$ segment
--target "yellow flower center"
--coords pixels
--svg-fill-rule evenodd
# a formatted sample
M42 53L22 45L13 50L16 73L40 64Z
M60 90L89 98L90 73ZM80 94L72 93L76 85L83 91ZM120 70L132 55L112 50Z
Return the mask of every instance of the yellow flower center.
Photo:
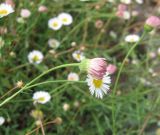
M80 59L81 55L79 54L77 54L77 59Z
M67 18L63 18L62 20L63 22L67 22L68 21Z
M3 10L0 10L0 15L4 15L8 13L9 12L5 9L1 9Z
M100 88L102 85L103 81L102 80L94 79L93 78L93 83L96 88Z
M54 26L52 27L57 27L58 25L57 21L56 23L55 21L52 25Z
M42 102L46 100L45 99L44 97L40 97L39 99L38 97L38 101Z
M40 58L36 55L37 56L34 56L32 60L34 61L32 62L37 62L39 59Z
M133 42L136 40L133 38L131 38L130 41Z

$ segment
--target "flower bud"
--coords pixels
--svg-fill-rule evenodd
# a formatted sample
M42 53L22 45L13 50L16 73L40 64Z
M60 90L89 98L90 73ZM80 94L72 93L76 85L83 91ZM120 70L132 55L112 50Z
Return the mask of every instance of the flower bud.
M85 59L81 61L80 68L81 71L87 71L88 73L89 74L95 78L98 79L102 79L104 75L105 75L107 70L106 71L107 67L107 63L104 58L95 58L91 59Z
M108 73L112 74L116 72L117 68L115 65L111 64L110 63L107 67L107 69L106 69Z
M160 18L156 16L153 16L149 17L146 21L146 22L144 26L145 31L149 32L153 30L155 28L159 27L160 25Z

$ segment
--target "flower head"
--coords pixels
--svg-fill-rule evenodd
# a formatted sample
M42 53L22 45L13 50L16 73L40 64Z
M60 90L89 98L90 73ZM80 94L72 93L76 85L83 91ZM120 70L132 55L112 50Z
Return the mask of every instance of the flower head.
M140 39L140 37L139 36L134 34L129 34L131 35L127 35L125 38L125 41L129 43L134 43L139 41Z
M0 18L1 18L8 15L9 14L14 12L14 10L10 4L3 3L1 4L0 5Z
M127 4L131 4L132 1L130 0L121 0L122 3Z
M70 105L68 103L64 103L63 105L63 109L64 111L68 111L70 109Z
M0 117L0 126L4 124L5 120L5 118L1 116Z
M42 5L40 7L39 5L38 11L41 12L47 12L48 10L48 8L46 6Z
M71 72L70 74L69 72L67 79L71 81L78 81L79 79L79 77L77 73Z
M30 10L26 9L21 9L21 10L20 14L22 18L29 18L31 14Z
M152 16L150 17L146 20L144 28L146 29L144 30L150 31L154 28L156 28L160 26L160 18L156 16Z
M36 102L34 103L39 103L44 104L50 101L51 97L49 93L44 91L38 91L33 94L33 100Z
M62 23L61 20L56 17L52 18L48 21L48 24L49 28L53 29L54 30L58 30L62 27Z
M123 4L119 4L117 10L116 14L117 16L126 20L130 19L131 15L129 11L128 12L128 8L127 5Z
M58 19L61 20L62 24L64 25L68 25L72 24L73 20L72 16L68 13L61 13L58 15Z
M40 64L42 61L44 56L43 55L40 51L36 50L33 50L33 51L29 53L28 58L29 62L35 64Z
M83 52L79 50L78 51L74 51L72 54L72 56L75 60L79 62L83 60L85 57Z
M54 49L58 48L60 46L60 42L58 40L54 39L49 39L48 42L49 47L50 47Z
M11 5L13 8L15 5L15 4L13 0L5 0L5 3Z
M85 59L81 62L80 66L80 70L83 71L87 71L88 73L88 74L97 79L102 79L103 77L106 73L107 67L107 63L105 59L103 58L94 58L92 59Z
M88 77L86 81L87 81L89 88L91 94L94 95L94 93L97 98L101 98L102 99L105 93L106 94L108 93L110 88L109 83L110 85L111 81L109 74L106 72L104 76L102 77L104 78L98 79L94 78L92 75L88 75Z

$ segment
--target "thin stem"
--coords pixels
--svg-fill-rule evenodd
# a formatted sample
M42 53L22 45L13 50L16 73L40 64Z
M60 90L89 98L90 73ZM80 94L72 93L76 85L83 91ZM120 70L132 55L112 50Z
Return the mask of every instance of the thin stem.
M113 135L116 135L116 127L115 122L116 124L115 115L115 97L114 99L116 92L117 87L120 77L120 76L122 72L125 62L128 58L132 52L140 42L141 42L145 35L145 33L144 31L139 41L134 44L128 52L124 59L123 60L122 64L121 65L117 76L113 90L113 95L112 93L113 98L112 105L112 115L113 129Z
M40 121L41 131L42 131L42 135L45 135L45 132L43 126L42 121Z
M38 80L38 79L51 72L57 69L58 69L66 67L70 67L79 66L79 63L72 63L70 64L66 64L55 67L43 72L43 73L38 76L28 83L22 88L14 94L3 101L0 105L0 108L2 106L8 102L23 91L24 90L30 85L34 82Z
M76 81L62 80L55 80L53 81L48 81L37 83L28 87L27 86L24 90L37 86L50 83L62 83L66 82L73 83L86 83L86 81Z

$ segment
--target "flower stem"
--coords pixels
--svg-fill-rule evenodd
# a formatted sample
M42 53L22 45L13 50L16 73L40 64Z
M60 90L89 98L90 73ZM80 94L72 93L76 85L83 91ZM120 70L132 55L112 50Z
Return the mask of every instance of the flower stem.
M27 86L24 90L37 86L50 83L62 83L66 82L71 83L86 83L86 81L76 81L62 80L55 80L53 81L48 81L37 83L28 87Z
M113 129L113 135L116 135L116 126L115 123L116 125L115 114L115 105L116 101L115 103L115 97L114 99L116 92L116 91L120 77L121 74L124 66L125 62L128 58L132 52L136 47L142 40L144 37L146 32L143 32L143 33L139 41L137 42L132 46L123 60L122 64L121 65L117 76L113 90L112 99L113 97L112 104L112 115Z
M30 85L36 81L40 78L49 73L57 69L63 68L66 67L74 67L79 66L79 63L73 63L69 64L66 64L55 67L45 71L41 74L32 80L23 87L18 91L11 96L4 100L0 105L0 107L7 103L8 102L23 91L24 90Z

